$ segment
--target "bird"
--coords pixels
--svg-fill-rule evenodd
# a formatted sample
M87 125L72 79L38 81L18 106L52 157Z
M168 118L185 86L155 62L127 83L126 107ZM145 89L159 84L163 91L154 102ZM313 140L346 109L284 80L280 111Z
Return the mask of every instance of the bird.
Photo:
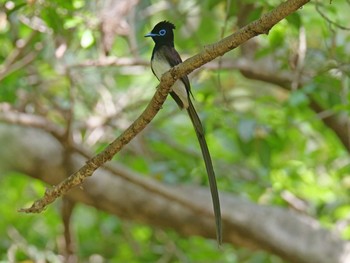
M191 100L192 93L189 79L187 74L176 81L173 85L170 92L171 97L175 100L180 109L186 109L195 130L196 134L202 153L208 177L212 199L216 225L216 235L218 244L221 245L222 241L222 228L220 203L215 174L209 150L206 141L203 126ZM145 37L151 37L155 44L152 52L151 61L151 68L154 75L160 80L163 74L178 64L182 63L182 60L179 54L174 47L174 35L175 25L168 21L162 21L155 25L151 32L145 35Z

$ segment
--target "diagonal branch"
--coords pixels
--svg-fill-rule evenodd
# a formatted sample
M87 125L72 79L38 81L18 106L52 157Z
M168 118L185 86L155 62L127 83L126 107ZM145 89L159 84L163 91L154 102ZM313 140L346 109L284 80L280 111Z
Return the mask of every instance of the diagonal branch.
M33 51L26 54L25 53L26 50L38 33L39 32L33 31L31 33L21 46L15 48L6 58L3 64L0 65L0 81L10 74L24 67L30 63L35 59L39 52L38 50Z
M283 3L273 10L267 13L259 19L242 28L235 33L225 38L218 42L208 46L201 52L185 61L179 65L173 68L163 75L161 82L154 96L143 113L137 119L133 124L116 139L103 151L86 162L86 164L65 180L52 188L48 189L45 193L44 197L38 200L29 208L20 209L19 212L34 213L39 213L44 210L46 206L53 202L60 196L64 194L74 187L80 185L83 181L94 173L101 166L108 161L128 143L140 132L144 129L149 122L153 119L163 104L174 82L181 77L188 74L196 69L218 57L232 50L248 40L260 34L267 34L273 26L290 14L298 10L300 7L309 2L309 0L290 0Z

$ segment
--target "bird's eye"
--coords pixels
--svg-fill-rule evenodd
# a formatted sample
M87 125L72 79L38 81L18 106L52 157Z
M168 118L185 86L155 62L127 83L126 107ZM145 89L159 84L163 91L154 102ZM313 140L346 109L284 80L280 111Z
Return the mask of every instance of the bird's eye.
M163 29L159 31L159 35L162 36L164 36L166 34L166 30L164 29Z

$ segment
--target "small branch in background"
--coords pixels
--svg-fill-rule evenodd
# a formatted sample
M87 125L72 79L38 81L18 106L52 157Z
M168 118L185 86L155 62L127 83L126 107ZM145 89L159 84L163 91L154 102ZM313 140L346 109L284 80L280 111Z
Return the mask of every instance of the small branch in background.
M329 128L333 130L344 146L347 150L349 153L350 151L350 146L349 133L348 128L350 124L350 119L346 116L339 116L338 114L334 114L330 115L329 116L329 111L326 111L325 110L321 105L314 100L310 100L310 107L317 113L321 113L322 119L322 120ZM324 114L325 112L328 113L327 115Z
M20 60L10 65L4 65L4 66L0 71L0 81L1 81L7 76L14 72L23 68L32 62L37 57L38 53L39 52L31 52Z
M345 116L340 116L333 111L325 109L318 103L313 99L309 97L310 101L309 106L328 127L335 132L338 137L346 149L350 152L350 143L348 130L347 128L350 124L350 119ZM246 78L258 80L277 85L282 88L286 90L291 91L291 86L293 79L292 74L279 75L274 72L270 72L266 68L263 72L263 70L257 70L257 65L255 65L250 68L249 66L243 67L240 71ZM299 85L302 85L307 82L307 79L301 79Z
M140 57L138 43L136 33L137 35L136 28L136 19L137 21L136 11L134 7L130 10L129 15L129 28L130 30L128 35L127 38L129 45L130 51L133 56L133 57L138 58Z
M102 36L102 41L103 51L105 55L108 55L113 45L114 40L117 35L128 36L133 33L130 26L125 18L126 16L134 6L138 4L139 0L121 0L117 1L109 0L104 1L103 7L100 13L101 28Z
M147 60L136 58L119 58L111 56L107 57L102 57L98 59L92 60L86 60L75 64L67 65L69 69L73 68L94 67L116 67L131 66L129 67L136 66L149 66L150 64L149 60ZM239 58L233 62L232 59L228 59L222 58L220 67L216 61L209 62L202 67L211 70L232 69L239 69L247 63L249 63L249 61L245 59Z
M302 73L304 66L307 48L306 36L306 32L304 27L301 27L299 31L299 43L297 51L297 54L295 54L296 58L294 74L293 80L291 84L291 89L295 91L296 90L297 90L300 85L302 74Z
M132 233L132 224L126 220L120 222L121 226L121 230L126 241L126 242L132 251L133 255L136 255L138 258L141 254L142 256L142 247L138 241L136 240L135 239Z
M289 191L285 190L281 192L281 198L287 202L291 208L299 212L306 214L309 208L309 204L305 201L299 198Z
M17 229L12 226L10 226L7 231L7 234L11 241L11 245L7 251L7 258L8 262L18 262L18 254L25 255L28 261L33 262L60 262L61 257L53 253L54 252L49 253L45 253L45 251L41 251L26 240Z
M101 57L100 59L96 60L88 60L75 64L67 65L68 68L89 67L97 67L116 66L149 66L149 61L143 60L145 59L132 58L126 57L128 58L120 58L114 57L108 56L110 57Z
M56 125L48 121L46 118L26 113L16 112L6 109L7 110L2 109L5 107L0 107L0 121L1 121L13 124L17 124L25 126L33 127L42 129L48 132L53 135L56 139L61 140L62 137L64 132L63 129Z
M29 64L36 58L42 47L41 45L36 45L37 50L32 51L25 55L25 51L34 38L38 33L39 32L34 31L33 30L29 36L28 36L26 40L18 40L16 44L17 45L7 57L2 65L0 65L0 81L4 79L5 77L18 70L28 65Z
M5 60L4 65L5 68L15 63L24 53L25 48L27 47L30 42L31 44L31 42L38 33L39 32L34 31L33 30L29 36L28 36L26 40L22 40L13 51L9 54Z
M65 262L68 263L74 263L78 262L78 259L76 253L75 243L73 239L73 232L71 228L71 220L73 212L75 206L75 202L68 199L69 198L63 197L62 209L61 210L61 215L64 228L64 252Z
M343 70L341 79L342 83L342 103L348 108L350 104L349 99L349 78L347 72L344 72ZM347 119L346 123L347 137L347 142L349 146L350 144L350 121L349 117L350 115L348 111L347 111L346 115Z
M23 15L19 15L18 18L22 23L36 32L51 34L53 30L49 27L46 25L45 21L38 16L31 16L31 17Z
M67 145L71 145L72 143L72 129L74 118L74 109L75 103L76 91L73 78L69 69L66 69L66 77L67 77L70 84L69 87L69 108L65 117L66 123L66 127L65 131L64 138L63 138Z
M322 12L320 6L321 6L319 2L320 1L316 1L316 5L315 6L316 10L329 24L333 25L338 28L342 30L348 30L346 31L350 30L350 27L346 27L339 24L340 23L335 22L328 17L327 15Z

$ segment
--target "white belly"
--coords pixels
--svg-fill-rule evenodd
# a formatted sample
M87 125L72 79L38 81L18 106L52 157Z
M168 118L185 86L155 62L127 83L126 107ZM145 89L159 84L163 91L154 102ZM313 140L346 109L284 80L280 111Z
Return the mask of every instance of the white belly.
M152 63L152 68L158 80L160 80L163 74L168 71L171 67L170 66L167 62L162 59L153 58ZM176 93L176 94L181 100L183 102L184 108L188 108L189 105L188 100L188 95L185 86L181 80L177 80L172 87L172 91Z

